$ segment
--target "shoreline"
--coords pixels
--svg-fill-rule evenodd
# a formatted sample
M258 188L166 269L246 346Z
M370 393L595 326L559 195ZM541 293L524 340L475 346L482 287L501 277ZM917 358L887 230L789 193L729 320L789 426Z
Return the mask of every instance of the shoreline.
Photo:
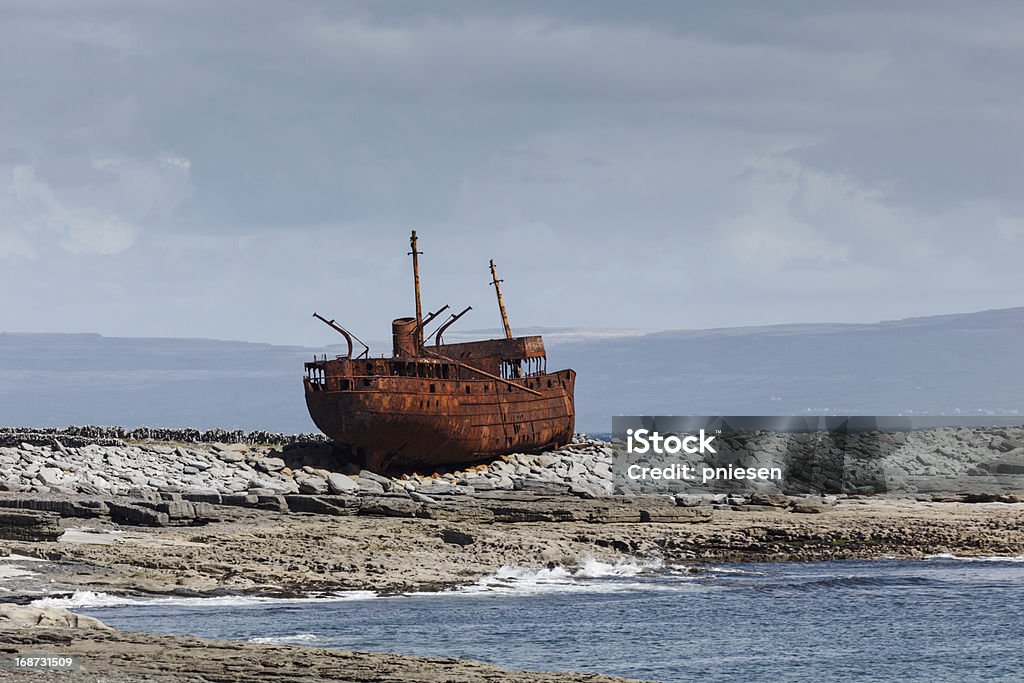
M278 645L115 630L93 619L79 623L56 624L70 618L65 610L35 610L23 608L0 615L0 680L28 678L35 681L80 681L92 683L131 682L140 680L207 683L211 681L273 681L299 683L328 680L391 683L432 683L455 680L476 683L642 683L634 679L592 673L527 671L510 669L481 661L448 657L423 657L382 652L361 652L291 645ZM68 671L42 669L11 671L13 657L19 655L75 657L76 670ZM45 626L33 625L35 619L45 620Z
M267 680L303 682L321 680L416 682L456 680L474 683L509 681L516 683L626 683L629 679L595 673L521 671L475 660L407 655L390 652L359 652L303 645L258 643L246 640L213 640L192 636L89 628L89 618L64 609L44 608L87 623L63 628L11 626L0 617L0 655L47 653L78 656L83 668L75 673L52 671L31 673L33 681L79 680L84 681L244 681ZM840 501L832 511L811 516L785 511L715 511L704 521L684 525L660 523L600 525L607 539L632 534L643 539L640 549L705 542L714 537L724 541L711 555L732 562L741 560L812 562L831 559L872 559L919 558L947 552L959 556L1024 557L1024 504L923 503L907 500L856 500ZM184 530L166 527L133 532L121 541L103 538L104 545L81 542L98 533L72 528L73 540L37 544L41 555L61 556L43 563L42 582L73 580L79 588L151 598L166 596L203 598L204 592L179 585L162 584L151 574L144 583L134 572L153 570L147 559L151 551L170 552L170 559L161 571L181 569L180 562L199 546L185 545L179 535ZM324 515L238 510L246 514L208 529L211 539L252 542L252 521L294 516L300 524L280 526L279 533L292 533L300 527L324 527ZM583 522L529 522L494 525L507 543L530 532L551 540L563 532L579 535ZM371 537L355 536L376 543L393 528L420 529L422 541L430 528L418 520L350 516L341 520L377 527ZM363 588L392 585L389 573L405 571L400 563L363 576ZM282 542L282 536L272 535L264 540L277 546L278 554L268 559L296 559L295 551L309 547L297 538L295 547ZM252 584L246 588L213 589L223 595L257 596L281 595L267 585ZM824 554L822 540L858 537L877 541ZM779 554L780 536L769 531L793 531L791 553ZM629 562L645 556L612 548L607 560ZM86 559L118 561L94 565L99 573L83 574ZM705 557L686 566L713 566L722 562ZM743 527L764 530L765 534L735 535ZM758 536L764 541L760 547L740 547ZM477 573L468 573L458 585L472 584ZM23 675L0 670L0 680ZM438 561L452 563L459 556L447 554ZM9 550L26 550L27 542ZM401 527L391 527L388 522L405 522ZM901 526L916 530L900 534ZM15 556L17 564L32 563ZM235 566L243 576L246 565ZM852 529L851 519L862 522Z
M814 514L795 513L792 507L749 506L745 509L715 509L710 506L678 507L659 500L590 501L564 497L520 496L515 500L456 501L439 506L433 518L388 515L384 502L374 498L368 514L298 513L232 506L215 506L218 519L199 526L129 527L103 519L59 519L60 539L45 541L0 541L0 552L23 558L11 563L0 555L0 565L16 570L13 576L0 575L1 601L26 604L42 597L69 596L80 590L124 596L218 597L237 595L280 598L300 598L346 591L371 591L380 595L440 591L471 585L505 567L536 568L559 566L571 570L588 561L650 563L691 566L754 562L808 562L845 559L920 558L938 554L1014 557L1024 555L1024 503L922 502L907 498L845 498ZM497 522L483 514L494 508L516 521ZM654 519L646 522L617 520L639 518L641 511Z
M646 564L687 568L749 562L810 562L851 559L1024 556L1024 505L1017 442L994 441L970 461L956 452L925 462L914 489L879 494L789 495L774 489L739 494L615 495L609 445L583 438L560 452L505 457L483 467L387 477L333 461L327 444L288 443L280 448L242 443L99 443L82 441L0 446L7 477L0 492L0 603L27 605L50 596L60 605L84 590L120 598L308 598L336 592L367 591L380 596L469 588L507 567L574 570L588 562ZM185 666L173 680L275 680L314 680L310 673L352 680L623 681L594 674L515 672L467 660L350 653L336 650L115 631L43 628L0 631L0 653L48 650L89 653L97 670L79 674L79 680L161 680L158 673ZM933 487L937 474L957 457L961 469L976 467L990 474L970 477L982 490L947 492ZM268 665L268 657L285 655L301 663L296 670ZM190 670L184 663L198 651L216 656ZM37 680L57 680L64 672L37 674Z

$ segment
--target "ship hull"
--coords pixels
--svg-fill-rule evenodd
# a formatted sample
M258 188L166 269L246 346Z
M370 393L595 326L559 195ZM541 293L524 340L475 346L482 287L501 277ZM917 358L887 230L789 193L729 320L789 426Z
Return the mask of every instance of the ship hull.
M336 390L306 381L306 400L310 415L319 429L336 442L363 456L368 467L381 471L390 468L408 469L478 461L503 454L518 452L536 452L564 445L572 441L575 423L573 399L575 374L571 369L534 375L514 381L533 392L489 379L444 380L414 377L380 377L346 390Z

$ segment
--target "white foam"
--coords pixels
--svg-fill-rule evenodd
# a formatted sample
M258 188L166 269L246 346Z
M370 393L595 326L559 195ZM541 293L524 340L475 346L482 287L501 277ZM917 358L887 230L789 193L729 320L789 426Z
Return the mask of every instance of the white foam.
M319 635L307 633L285 636L273 636L255 637L249 638L248 642L252 643L280 645L304 643L317 642L322 640Z
M710 573L721 574L755 575L763 575L763 572L759 572L727 567L718 567L708 566L701 569Z
M663 562L659 559L643 563L621 560L613 564L607 563L592 559L584 561L572 575L575 578L591 578L635 576L657 572L665 568Z
M1024 555L1018 556L979 556L975 557L967 556L959 556L948 553L937 553L925 556L925 560L937 559L954 560L966 562L1005 562L1020 563L1024 562Z
M693 588L697 585L690 580L690 568L665 565L660 559L644 562L626 560L610 563L588 558L578 566L570 569L563 566L543 567L524 567L504 566L473 584L446 591L405 593L400 596L382 596L373 591L355 590L298 598L282 598L255 596L182 597L174 596L128 596L85 590L61 597L42 597L32 602L33 606L78 609L118 607L135 605L241 607L265 604L285 604L380 599L387 598L493 594L512 594L525 595L558 592L611 592L657 588L662 590L676 588ZM661 582L653 586L643 578L660 574L674 577L671 586ZM722 570L738 572L742 570Z
M136 600L123 596L115 596L104 592L84 591L75 591L72 595L64 597L45 597L33 601L31 605L35 607L86 608L93 607L110 607L136 604Z
M257 596L178 597L174 596L161 596L145 597L112 595L104 592L84 591L76 591L69 597L46 597L35 600L31 604L38 607L91 608L117 607L135 605L188 606L217 606L224 607L266 604L283 604L374 599L378 597L378 593L371 591L350 591L314 597L294 598L280 598Z
M592 559L588 559L576 568L570 570L563 566L545 567L523 567L503 566L493 574L480 579L475 584L455 589L456 593L475 595L490 593L527 595L557 592L615 592L641 589L651 587L639 579L645 575L671 572L659 559L648 562L620 561L613 564Z

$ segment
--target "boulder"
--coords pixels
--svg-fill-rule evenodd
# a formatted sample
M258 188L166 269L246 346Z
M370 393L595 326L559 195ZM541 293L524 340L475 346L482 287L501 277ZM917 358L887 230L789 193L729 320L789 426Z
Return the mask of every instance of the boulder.
M267 457L256 461L256 468L268 473L280 471L284 469L286 465L285 461L283 459L275 457Z
M444 495L452 493L453 485L449 482L442 479L427 480L427 483L417 487L417 491L422 494L430 496L437 495Z
M362 493L373 494L380 494L385 492L385 488L377 481L368 478L364 478L361 473L359 477L356 481L358 488Z
M328 478L328 486L331 493L338 494L345 494L354 493L359 490L359 485L351 478L343 474L337 473L331 473Z
M53 467L42 467L39 471L35 478L41 483L46 486L59 486L65 483L66 479L64 473L61 469Z
M94 617L74 613L62 608L22 606L9 603L0 603L0 629L51 628L67 628L101 630L111 631L115 630Z
M493 479L485 476L475 475L471 475L460 478L457 484L471 487L475 490L494 490L497 488L496 481Z
M319 495L320 494L327 494L329 489L329 485L327 480L315 475L308 475L301 478L295 477L299 488L299 493Z
M386 491L391 489L393 484L392 480L387 477L365 469L359 471L358 475L360 479L368 480L377 482Z

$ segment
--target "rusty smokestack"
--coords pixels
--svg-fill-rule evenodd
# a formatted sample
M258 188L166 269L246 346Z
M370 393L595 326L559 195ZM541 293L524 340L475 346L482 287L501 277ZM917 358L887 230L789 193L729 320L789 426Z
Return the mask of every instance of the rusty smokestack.
M414 318L404 317L393 320L392 324L393 336L393 355L396 357L414 357L418 355L416 328L416 322Z

